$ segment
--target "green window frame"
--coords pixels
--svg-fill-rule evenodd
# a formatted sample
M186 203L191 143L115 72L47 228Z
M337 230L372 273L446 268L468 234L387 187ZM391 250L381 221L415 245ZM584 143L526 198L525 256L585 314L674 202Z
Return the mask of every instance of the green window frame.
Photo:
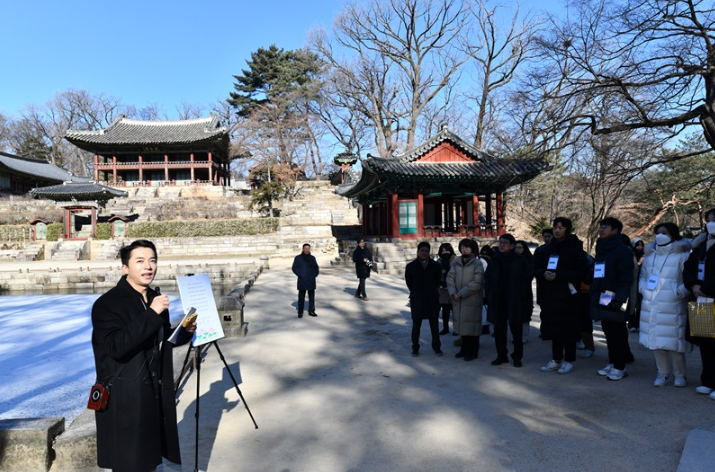
M399 234L417 234L417 201L407 201L405 202L399 202Z

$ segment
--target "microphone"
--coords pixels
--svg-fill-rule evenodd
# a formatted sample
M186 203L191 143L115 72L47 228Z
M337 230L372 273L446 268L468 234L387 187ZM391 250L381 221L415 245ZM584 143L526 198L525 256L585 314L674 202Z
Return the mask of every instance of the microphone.
M161 296L161 290L159 286L156 286L155 289L154 289L157 295L157 296Z

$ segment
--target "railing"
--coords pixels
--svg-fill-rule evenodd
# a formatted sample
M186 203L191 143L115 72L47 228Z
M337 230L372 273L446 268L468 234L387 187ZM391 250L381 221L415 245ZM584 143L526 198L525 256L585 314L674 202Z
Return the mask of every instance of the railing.
M114 182L110 181L104 181L100 184L110 187L119 188L146 187L169 187L192 186L208 186L219 185L218 183L208 180L197 180L192 181L190 180L176 180L164 181L162 180L132 181L127 182L123 181Z
M171 161L167 162L161 161L151 161L147 162L131 162L104 163L99 163L95 165L96 169L104 171L111 170L115 167L124 169L141 168L145 169L182 168L192 167L199 168L212 167L219 168L219 162L215 161Z

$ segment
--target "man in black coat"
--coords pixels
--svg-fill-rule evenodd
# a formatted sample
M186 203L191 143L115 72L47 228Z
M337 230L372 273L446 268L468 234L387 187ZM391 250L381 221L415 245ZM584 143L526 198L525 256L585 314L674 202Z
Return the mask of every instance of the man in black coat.
M511 330L514 346L514 350L511 356L515 367L522 367L523 349L523 325L529 318L524 309L525 303L531 305L533 296L531 291L532 269L526 258L516 253L514 249L516 242L514 237L510 234L500 235L498 252L490 259L485 274L486 303L488 307L487 320L494 325L495 345L498 357L490 363L494 365L500 365L508 362L507 335L507 329Z
M418 356L420 347L419 340L422 321L426 318L429 322L432 339L432 347L436 355L442 356L441 345L438 323L438 317L440 308L439 301L439 287L441 279L441 265L430 258L430 244L422 241L418 246L417 251L418 255L416 259L408 264L405 271L405 279L409 292L411 312L413 323L411 341L412 339L412 357Z
M97 299L92 308L92 341L98 382L110 387L110 396L107 410L96 412L98 466L118 472L144 472L154 470L162 461L162 456L174 463L181 463L176 417L172 351L173 345L167 340L171 334L168 309L170 300L149 287L156 274L157 263L156 248L150 241L138 240L121 250L123 276L115 287ZM196 322L185 328L181 327L177 344L185 344L190 340L196 328Z
M309 315L313 317L317 316L315 309L315 301L316 279L319 274L319 268L315 257L311 255L311 246L307 243L303 245L302 253L295 257L292 267L293 273L298 277L297 284L297 288L299 293L297 310L299 319L303 317L306 290L308 292L309 300Z
M599 375L605 376L610 380L620 380L628 375L624 367L629 357L629 353L627 321L629 316L626 307L634 280L635 259L632 250L624 244L621 232L624 225L615 218L605 218L599 225L599 238L596 244L596 253L594 265L593 281L590 287L591 307L591 316L593 320L600 320L607 344L609 359L609 364L598 371Z

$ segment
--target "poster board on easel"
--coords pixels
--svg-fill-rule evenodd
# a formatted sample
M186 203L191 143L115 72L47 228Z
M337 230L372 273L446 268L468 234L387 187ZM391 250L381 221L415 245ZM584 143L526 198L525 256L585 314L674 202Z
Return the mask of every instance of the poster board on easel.
M195 308L198 315L196 322L197 328L191 343L195 346L200 346L225 337L220 318L215 301L210 281L208 274L199 274L188 276L181 276L177 277L177 281L180 293L182 306L186 314L191 308Z

